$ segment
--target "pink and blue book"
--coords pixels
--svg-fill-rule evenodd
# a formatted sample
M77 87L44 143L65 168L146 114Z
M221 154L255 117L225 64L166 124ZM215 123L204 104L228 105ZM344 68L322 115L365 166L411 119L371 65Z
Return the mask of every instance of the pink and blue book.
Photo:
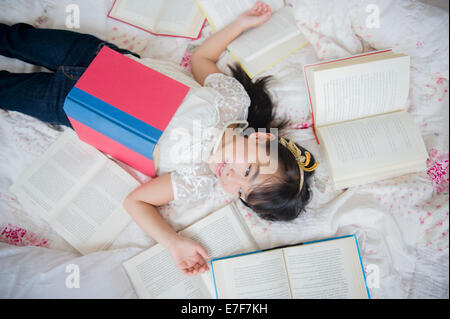
M65 100L64 109L71 123L79 138L89 144L151 177L155 177L155 168L153 160L153 152L158 141L176 111L190 88L146 66L107 47L103 47L69 93Z

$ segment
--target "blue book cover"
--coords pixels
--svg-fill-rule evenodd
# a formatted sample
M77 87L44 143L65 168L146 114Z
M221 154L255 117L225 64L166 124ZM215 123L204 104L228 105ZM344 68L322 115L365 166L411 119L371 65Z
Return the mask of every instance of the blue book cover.
M75 87L69 93L65 101L64 108L66 113L70 115L70 120L75 120L95 130L142 155L153 160L153 152L156 145L163 132L148 124L110 105Z

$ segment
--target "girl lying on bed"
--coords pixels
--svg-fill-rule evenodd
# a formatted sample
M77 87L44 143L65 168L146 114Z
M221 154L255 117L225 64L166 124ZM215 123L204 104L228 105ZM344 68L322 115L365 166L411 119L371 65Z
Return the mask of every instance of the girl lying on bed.
M211 192L214 184L218 181L226 192L238 198L261 217L266 219L287 221L296 218L304 209L310 198L308 180L317 165L313 157L307 150L272 133L268 133L270 128L281 128L287 122L274 124L273 105L266 89L270 77L262 78L253 83L239 66L232 68L233 78L221 73L216 64L221 54L232 40L248 29L259 26L270 19L271 11L268 5L257 2L253 8L239 16L236 20L210 37L196 50L191 59L193 75L196 81L185 75L177 65L152 59L137 59L135 54L89 35L62 30L38 29L24 23L11 26L0 24L0 54L47 67L56 73L43 72L39 73L16 74L0 71L0 106L36 117L49 123L71 126L62 108L65 97L102 46L106 45L132 58L193 87L172 119L158 144L158 176L130 193L124 202L124 206L136 223L150 236L168 249L178 267L186 274L195 274L209 269L205 260L209 258L204 248L196 242L178 235L159 214L157 207L175 200L194 203L206 199ZM191 140L191 147L180 147L180 139L174 132L182 130L192 136L195 124L208 133L208 129L218 130L221 134L203 134L201 141ZM208 154L207 160L197 160L191 154L194 147L201 148L201 154ZM174 145L179 149L174 157ZM192 159L181 162L176 159Z

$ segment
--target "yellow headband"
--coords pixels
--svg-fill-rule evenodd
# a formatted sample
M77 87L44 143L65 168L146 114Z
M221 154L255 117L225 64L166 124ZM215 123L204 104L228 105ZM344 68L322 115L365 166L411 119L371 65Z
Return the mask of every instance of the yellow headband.
M304 171L310 172L315 170L318 166L319 164L320 163L316 162L311 167L307 167L309 164L311 159L311 155L309 152L305 151L305 156L304 154L303 156L301 151L295 144L291 139L288 143L284 138L280 138L280 144L287 148L294 156L296 160L299 167L300 175L300 183L298 192L300 192L302 189L304 181Z

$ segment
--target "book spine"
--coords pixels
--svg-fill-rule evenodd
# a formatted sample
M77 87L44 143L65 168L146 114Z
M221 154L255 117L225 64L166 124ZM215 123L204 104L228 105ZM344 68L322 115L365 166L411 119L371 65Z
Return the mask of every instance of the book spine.
M209 24L213 30L214 33L218 31L217 30L215 26L212 22L202 5L200 1L201 0L196 0L197 4L202 12L206 18L205 19L205 24L207 20Z
M387 52L392 51L392 49L386 49L384 50L374 51L367 53L368 52L355 55L348 57L337 59L332 59L324 61L319 63L309 64L304 66L305 68L310 67L327 64L335 62L343 61L357 58L374 55Z
M113 106L106 103L75 87L70 97L73 102L107 120L133 133L141 138L154 143L157 143L162 133L161 131L124 112L119 110ZM75 119L80 120L75 117Z
M362 273L363 275L365 286L368 297L368 299L371 299L370 292L367 284L367 280L366 276L362 259L361 255L357 238L356 234L352 234L354 235L350 235L354 238L358 254L360 264Z
M315 119L315 115L313 109L312 101L311 96L310 89L305 67L304 66L303 72L308 94L308 97L310 105L311 115L313 132L316 140L317 144L320 144L317 134L316 129Z
M114 0L114 1L110 9L107 14L107 18L108 17L112 18L111 15L110 15L117 1L118 0Z
M138 26L120 19L110 16L108 16L108 17L117 21L121 22L149 33L156 36L161 36L170 37L187 39L192 40L198 40L201 36L201 32L206 22L206 19L204 20L202 28L199 33L196 37L183 36L179 35L175 35L159 33L156 33L144 28Z
M67 96L64 105L64 110L67 115L118 142L129 147L129 148L146 157L152 159L153 149L163 132L142 121L102 101L79 89L74 87ZM149 144L154 147L149 148Z
M216 299L219 299L218 291L216 281L215 275L214 268L212 261L211 262L211 268L213 280L214 285L214 289L216 297Z

